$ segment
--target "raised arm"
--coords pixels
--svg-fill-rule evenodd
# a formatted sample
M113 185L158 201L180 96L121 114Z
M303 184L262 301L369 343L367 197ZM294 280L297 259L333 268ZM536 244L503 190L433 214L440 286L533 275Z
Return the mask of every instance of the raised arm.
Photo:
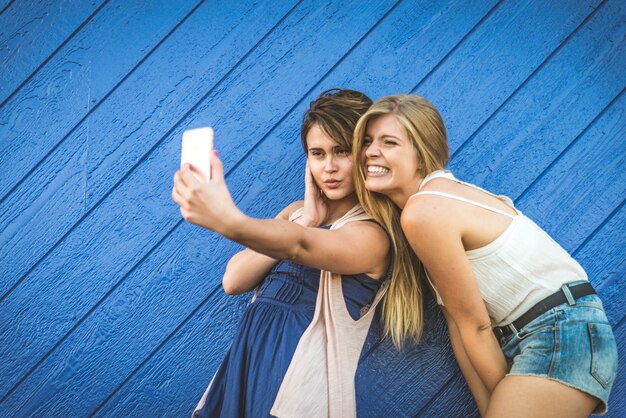
M244 293L253 290L261 282L278 260L267 256L247 248L232 256L228 263L222 280L222 284L225 292L232 295ZM298 201L291 204L281 211L276 217L276 219L288 220L289 216L297 209L303 206L303 201Z
M425 266L443 301L447 312L457 326L464 351L454 350L459 364L463 364L463 354L466 353L471 365L490 394L507 372L507 363L491 328L491 322L476 280L465 253L462 241L462 232L467 221L460 212L443 203L426 198L410 200L404 208L401 220L403 229L413 249ZM477 398L480 407L482 400Z
M275 259L290 259L302 264L343 274L367 273L374 277L382 277L385 267L381 267L388 256L389 243L386 234L380 226L371 222L353 222L335 230L327 230L306 227L281 219L256 219L245 215L235 205L225 184L221 161L214 155L211 162L212 168L212 179L205 183L200 182L194 175L191 168L187 166L176 173L173 198L180 206L181 213L187 221L212 230L257 252Z

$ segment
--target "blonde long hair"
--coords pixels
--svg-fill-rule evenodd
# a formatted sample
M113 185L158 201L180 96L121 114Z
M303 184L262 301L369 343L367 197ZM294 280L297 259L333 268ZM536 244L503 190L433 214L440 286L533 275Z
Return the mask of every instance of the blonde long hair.
M386 195L368 191L365 186L365 170L362 151L367 124L372 120L385 115L394 115L416 150L419 163L418 169L420 178L445 166L449 160L449 154L445 126L439 113L433 105L422 97L415 95L395 95L382 98L375 102L360 119L354 131L353 148L353 159L355 166L355 186L359 201L366 212L385 227L391 238L394 252L393 275L383 303L382 316L385 336L391 338L396 347L401 348L406 341L418 341L421 336L423 328L423 266L411 248L401 228L400 219L401 211Z

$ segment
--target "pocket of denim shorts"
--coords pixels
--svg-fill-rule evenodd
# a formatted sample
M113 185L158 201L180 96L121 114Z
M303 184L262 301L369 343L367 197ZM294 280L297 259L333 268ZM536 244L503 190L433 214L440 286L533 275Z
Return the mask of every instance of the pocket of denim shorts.
M616 378L617 366L617 351L616 342L610 325L606 324L589 323L588 327L590 338L592 354L591 363L591 375L606 389L610 388Z

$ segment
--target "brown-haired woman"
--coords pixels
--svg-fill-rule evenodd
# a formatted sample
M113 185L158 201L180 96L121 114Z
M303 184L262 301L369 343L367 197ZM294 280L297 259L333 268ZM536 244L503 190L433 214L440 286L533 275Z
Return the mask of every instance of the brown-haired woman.
M248 247L231 258L223 278L223 289L230 294L239 294L257 288L255 300L248 306L231 346L193 416L349 416L355 414L354 376L360 351L372 319L375 306L381 299L390 281L392 266L389 239L383 228L363 212L355 194L351 148L353 131L359 118L370 106L371 100L363 94L352 90L329 90L312 102L304 118L301 134L307 160L304 201L291 203L273 220L254 219L243 214L233 203L224 181L221 162L213 155L211 180L205 184L196 180L189 166L176 173L173 196L186 220L217 232ZM399 339L416 333L403 323L388 331ZM409 305L412 317L409 322L414 325L420 323L418 299ZM387 303L391 312L399 311L396 303Z
M380 222L385 218L378 214L394 210L401 215L401 227L410 244L423 264L448 321L452 346L459 365L482 414L491 417L579 417L606 411L609 393L616 374L617 356L615 340L600 301L589 283L582 267L562 248L533 222L516 209L509 198L492 194L473 185L457 180L444 168L448 161L448 149L445 126L437 110L424 98L414 95L397 95L379 99L361 119L356 127L353 154L357 173L355 184L364 209Z

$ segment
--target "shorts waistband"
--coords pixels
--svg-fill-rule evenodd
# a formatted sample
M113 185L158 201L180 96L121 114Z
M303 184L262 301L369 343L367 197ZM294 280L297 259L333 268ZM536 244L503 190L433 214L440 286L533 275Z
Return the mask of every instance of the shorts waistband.
M596 293L590 282L576 282L565 284L556 292L540 301L535 305L510 324L499 327L493 327L493 332L499 340L507 337L515 333L544 313L553 308L562 304L567 303L574 305L576 299Z

